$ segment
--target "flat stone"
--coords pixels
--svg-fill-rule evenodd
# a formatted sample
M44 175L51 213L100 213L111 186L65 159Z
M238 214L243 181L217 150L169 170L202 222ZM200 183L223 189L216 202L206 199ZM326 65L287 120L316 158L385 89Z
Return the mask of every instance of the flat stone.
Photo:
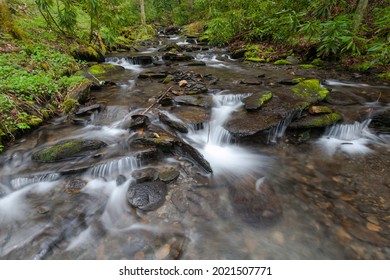
M174 99L175 102L180 104L187 105L198 106L202 107L209 108L213 107L214 104L212 96L198 95L194 96L192 95L183 95L181 96L176 96Z
M272 96L273 96L271 92L265 92L261 93L255 93L250 96L243 99L242 102L244 103L246 111L247 110L255 110L259 109L262 105L270 100L271 100Z
M175 121L171 119L166 115L160 112L159 115L159 120L170 127L180 132L184 133L188 133L188 128L182 123L178 121Z
M150 122L149 118L145 115L137 114L138 115L132 115L131 118L130 126L129 124L130 129L134 129L144 127L146 127Z
M90 114L93 111L97 111L95 110L99 111L101 109L102 105L100 104L95 104L93 105L87 106L79 109L75 114L78 115Z
M180 176L180 172L176 170L169 170L171 171L166 171L159 173L159 179L163 182L167 183L171 182L175 180Z

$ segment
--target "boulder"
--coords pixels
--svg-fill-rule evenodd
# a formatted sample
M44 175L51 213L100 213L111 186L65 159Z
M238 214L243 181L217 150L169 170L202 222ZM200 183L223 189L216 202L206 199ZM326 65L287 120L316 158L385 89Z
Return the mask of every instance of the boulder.
M319 128L328 126L332 125L341 120L342 120L342 116L340 114L334 113L329 113L331 114L312 115L308 115L292 122L289 126L289 128L298 129Z
M94 152L107 145L107 144L99 140L74 139L57 142L59 143L44 148L32 154L32 160L38 162L53 162L72 159L78 157L82 157Z
M180 176L180 172L176 170L168 170L170 171L166 171L159 173L159 177L160 181L164 182L165 183L169 183L175 180Z
M273 96L271 92L265 92L261 93L255 93L250 96L243 99L242 101L244 104L245 109L249 111L252 110L256 110L260 108L264 103L269 101L272 97Z
M98 50L91 46L81 46L72 53L73 57L79 60L83 60L89 62L99 62L97 63L104 62L105 60L104 55Z
M181 61L187 61L195 59L192 56L180 53L165 53L162 57L163 60L176 61L180 62Z
M182 123L178 121L175 121L171 119L166 115L160 112L158 115L159 115L159 120L163 123L176 130L183 133L188 133L188 128Z
M239 50L234 50L230 55L232 59L237 59L242 58L244 57L246 52L247 52L247 49L237 49Z
M197 96L191 95L183 95L181 96L176 96L174 99L175 102L182 105L189 105L202 107L206 108L210 108L214 105L212 96L200 95L195 95Z
M157 209L162 206L165 200L165 197L167 193L167 187L165 183L158 181L153 182L149 182L141 183L129 186L127 193L127 200L130 205L136 208L146 211L152 211Z

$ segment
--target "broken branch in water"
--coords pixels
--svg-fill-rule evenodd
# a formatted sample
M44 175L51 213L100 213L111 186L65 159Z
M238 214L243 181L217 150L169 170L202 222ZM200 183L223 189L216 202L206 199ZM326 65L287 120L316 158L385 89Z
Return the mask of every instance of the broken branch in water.
M140 114L143 115L147 113L148 111L154 107L154 105L161 101L164 96L172 89L172 86L166 90L164 94L163 94L153 103L146 109Z

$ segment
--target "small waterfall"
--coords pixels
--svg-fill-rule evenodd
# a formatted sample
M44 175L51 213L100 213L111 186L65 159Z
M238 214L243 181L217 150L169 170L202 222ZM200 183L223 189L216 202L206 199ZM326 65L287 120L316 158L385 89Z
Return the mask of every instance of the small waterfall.
M283 137L287 128L290 124L292 121L298 114L297 112L290 112L287 116L278 123L277 126L274 127L270 129L270 131L268 135L268 143L276 143L278 138L279 138Z
M236 177L241 175L259 171L263 165L263 157L239 146L232 144L232 137L228 131L222 127L233 111L243 105L241 100L251 94L225 94L229 91L223 91L214 96L214 102L217 106L213 108L210 122L204 125L202 129L198 130L192 130L189 134L190 142L195 142L200 151L209 162L213 170L216 175L232 176Z
M371 121L372 120L368 119L361 123L360 122L356 122L352 124L337 124L329 128L321 138L317 142L321 149L323 149L327 154L332 155L339 151L344 152L348 154L365 154L371 152L371 149L367 147L368 144L373 143L377 143L382 142L380 138L371 132L368 127Z
M15 178L11 180L11 185L13 189L19 189L27 185L33 184L41 182L49 182L59 180L61 176L59 173L52 173L50 174L38 175L30 177L21 177Z
M114 179L117 175L122 174L127 174L141 166L140 160L132 156L128 156L123 158L107 161L103 163L96 165L89 170L88 174L93 177L98 177Z

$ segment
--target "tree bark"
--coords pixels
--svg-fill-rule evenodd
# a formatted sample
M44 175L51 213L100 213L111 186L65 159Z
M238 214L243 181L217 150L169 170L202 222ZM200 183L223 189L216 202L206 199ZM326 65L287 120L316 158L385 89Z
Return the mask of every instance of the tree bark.
M359 0L358 5L355 12L354 25L354 29L355 33L357 33L361 24L363 20L366 9L368 4L368 0Z
M146 25L146 21L145 8L144 0L140 0L141 17L141 21L142 25L146 26L144 25Z

